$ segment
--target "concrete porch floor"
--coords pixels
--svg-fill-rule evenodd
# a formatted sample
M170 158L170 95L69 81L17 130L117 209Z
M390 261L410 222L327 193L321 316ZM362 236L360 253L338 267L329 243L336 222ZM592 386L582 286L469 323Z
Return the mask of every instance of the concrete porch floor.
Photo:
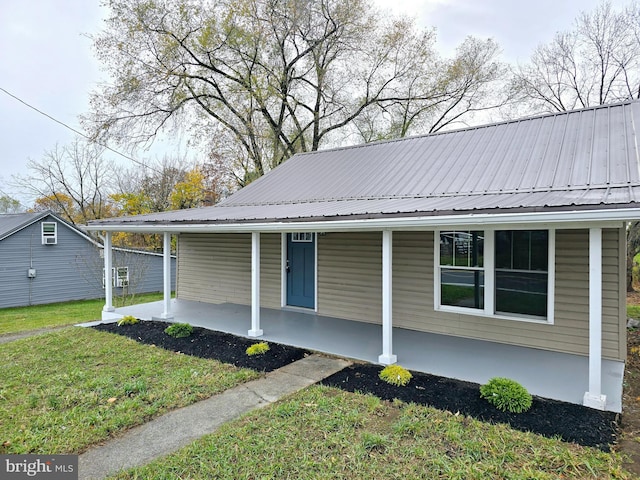
M588 390L588 357L471 339L413 331L401 328L393 328L393 353L397 355L398 363L408 369L482 384L492 377L501 376L513 379L521 383L534 395L582 405L584 393ZM286 344L377 364L382 350L382 326L295 311L261 308L261 327L265 333L260 340ZM249 306L233 304L213 304L173 299L171 305L173 317L170 321L184 323L246 337L251 325L251 310ZM622 408L622 387L624 368L624 362L602 360L602 389L607 398L606 410L620 412ZM103 319L132 315L142 319L157 319L163 310L163 302L153 302L116 309L114 313L104 313Z

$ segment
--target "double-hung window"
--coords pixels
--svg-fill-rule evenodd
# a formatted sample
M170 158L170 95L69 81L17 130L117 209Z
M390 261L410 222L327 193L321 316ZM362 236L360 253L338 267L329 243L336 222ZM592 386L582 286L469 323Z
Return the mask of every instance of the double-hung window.
M435 305L437 309L487 316L553 323L552 313L554 246L554 230L488 230L441 231L436 234L436 272Z
M495 232L495 307L496 313L509 313L542 317L547 317L548 261L548 231L542 230L521 231L517 230L503 230Z
M447 305L480 309L484 309L484 231L449 231L440 233L440 255L441 305Z

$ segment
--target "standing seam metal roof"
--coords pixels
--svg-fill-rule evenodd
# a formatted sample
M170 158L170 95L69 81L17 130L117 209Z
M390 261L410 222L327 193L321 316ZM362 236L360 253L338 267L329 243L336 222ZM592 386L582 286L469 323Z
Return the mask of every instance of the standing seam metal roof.
M577 206L632 206L640 199L640 159L636 127L640 122L640 101L622 103L404 139L299 154L214 207L100 221L94 223L218 222L346 217L360 215L376 216L425 213L432 215L454 212L500 209L538 209Z

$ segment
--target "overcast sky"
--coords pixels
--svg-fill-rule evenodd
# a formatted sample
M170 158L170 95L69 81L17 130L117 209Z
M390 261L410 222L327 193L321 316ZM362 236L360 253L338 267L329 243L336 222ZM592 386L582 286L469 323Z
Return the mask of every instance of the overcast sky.
M88 93L97 86L102 76L99 65L94 58L90 40L85 36L100 30L105 10L99 6L99 0L0 0L0 87L64 123L79 129L78 115L88 110ZM449 55L467 35L495 39L503 49L504 61L525 63L537 44L549 42L556 31L568 29L581 11L593 9L599 2L595 0L545 0L529 1L507 0L373 0L381 7L413 16L420 26L436 26L439 49ZM12 190L9 184L12 175L25 173L27 159L40 159L45 151L70 142L74 134L62 126L27 107L0 90L0 196L5 192L17 197L19 193ZM612 3L617 6L629 3L620 0Z

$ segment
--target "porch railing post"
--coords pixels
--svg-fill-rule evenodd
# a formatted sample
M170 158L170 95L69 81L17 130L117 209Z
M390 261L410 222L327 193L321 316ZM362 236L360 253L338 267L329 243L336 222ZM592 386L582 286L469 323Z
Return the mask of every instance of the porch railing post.
M595 409L604 410L606 403L606 395L602 394L601 385L602 351L602 228L589 228L589 235L589 391L585 392L583 401L584 405Z
M392 340L392 258L392 231L385 229L382 233L382 329L382 353L378 358L379 363L389 365L397 362L397 356L392 353L393 349Z
M163 302L163 313L161 314L161 318L166 319L174 318L171 312L171 234L168 232L164 232L163 237L163 295L164 293Z
M112 260L112 232L105 232L103 253L104 259L104 274L105 296L105 304L103 308L103 312L111 312L115 311L113 304L113 286L112 267L113 269Z
M258 337L263 335L263 331L260 327L260 232L252 232L251 278L251 290L252 294L251 307L251 328L248 332L248 336L253 337Z

